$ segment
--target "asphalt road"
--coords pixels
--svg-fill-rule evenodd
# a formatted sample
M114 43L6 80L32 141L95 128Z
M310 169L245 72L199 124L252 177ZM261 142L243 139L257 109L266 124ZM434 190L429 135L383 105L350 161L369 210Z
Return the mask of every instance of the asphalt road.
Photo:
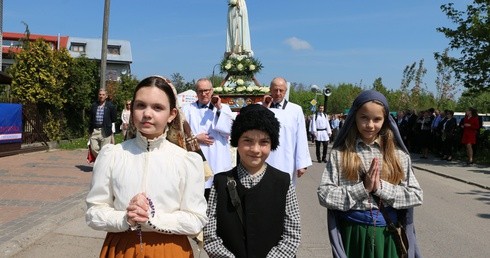
M435 173L429 172L427 168L434 170L436 166L415 161L414 165L421 168L415 170L418 179L424 190L424 205L415 209L415 217L418 240L422 254L426 257L490 257L490 249L487 245L490 238L490 191L486 188L475 186L476 180L472 184L440 176L452 169L464 173L470 173L481 178L480 182L488 182L489 173L488 168L464 168L453 164L444 166ZM39 222L30 229L8 242L17 248L12 256L0 251L0 257L97 257L105 234L91 229L85 225L84 216L85 205L83 200L86 193L81 192L66 203L66 208L59 212L58 208L50 214L46 209L39 209L50 216L39 218ZM297 256L298 258L332 257L326 229L326 209L318 204L316 191L325 164L314 162L307 174L298 180L297 190L302 222L302 241ZM67 171L70 167L84 168L85 174L90 174L86 166L81 166L83 159L68 160L64 155L61 159L61 153L50 153L59 159L50 158L36 163L38 168L52 168L51 175L54 176L57 170ZM62 174L58 176L64 180L76 180L84 190L89 181L87 175L74 178L66 178ZM37 197L33 194L25 198L27 204L37 205L40 201L33 202L28 200ZM207 258L206 253L195 250L196 257ZM5 166L3 174L8 175L12 172ZM80 187L76 183L69 181L66 185ZM16 181L1 179L9 183L17 183ZM26 174L31 178L37 178L30 173ZM55 188L51 183L46 185ZM64 165L63 162L74 163ZM35 165L29 163L29 168ZM311 145L310 152L314 153ZM25 157L34 158L34 155ZM2 157L2 161L8 160ZM43 195L41 191L38 195Z
M440 177L425 171L416 170L417 177L424 191L424 204L416 209L416 230L419 244L424 257L490 257L490 248L489 244L490 236L490 191L468 184L450 179Z

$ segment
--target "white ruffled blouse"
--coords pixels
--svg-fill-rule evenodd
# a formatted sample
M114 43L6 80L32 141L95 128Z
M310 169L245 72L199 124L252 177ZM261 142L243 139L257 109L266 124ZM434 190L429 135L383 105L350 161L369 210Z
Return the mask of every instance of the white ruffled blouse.
M86 217L87 224L94 229L112 232L120 232L128 230L129 226L126 221L126 209L132 197L144 191L152 201L154 206L155 212L146 223L141 225L142 231L154 231L167 234L194 235L200 232L208 220L206 214L207 203L204 197L204 187L203 162L201 157L196 153L187 151L165 139L166 133L153 140L148 140L138 132L135 138L116 145L105 145L100 152L94 165L91 188L86 199L87 206Z

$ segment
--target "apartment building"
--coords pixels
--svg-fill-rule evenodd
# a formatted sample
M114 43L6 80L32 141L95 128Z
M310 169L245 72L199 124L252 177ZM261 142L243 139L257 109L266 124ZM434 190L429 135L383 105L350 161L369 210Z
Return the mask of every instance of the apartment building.
M53 35L29 34L29 40L34 41L40 38L44 39L50 45L52 49L60 49L64 48L68 50L71 56L75 58L82 56L101 62L102 39L96 38L87 38ZM124 40L117 40L109 39L108 43L106 75L106 80L118 81L123 74L131 74L131 68L132 58L130 41ZM2 36L2 71L6 71L8 67L12 65L14 61L12 53L18 53L22 48L21 39L25 37L25 33L3 32Z
M2 37L2 71L4 71L10 66L14 63L14 61L12 53L17 53L22 50L22 46L21 39L25 37L25 33L7 32L3 32ZM44 39L51 47L53 49L57 49L66 48L67 44L68 38L67 36L59 36L34 34L30 34L29 38L32 42L40 38Z
M131 74L132 55L130 42L126 40L116 40L108 39L107 54L106 79L112 81L119 81L121 76L127 74ZM77 57L84 56L93 60L101 61L102 39L94 38L69 37L67 43L69 52L72 57Z

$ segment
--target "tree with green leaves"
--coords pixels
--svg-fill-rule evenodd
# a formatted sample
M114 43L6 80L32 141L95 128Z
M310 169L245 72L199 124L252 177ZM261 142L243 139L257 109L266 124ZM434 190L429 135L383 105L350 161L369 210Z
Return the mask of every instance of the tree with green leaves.
M212 84L214 88L219 87L224 79L224 76L218 75L214 75L214 74L209 77L209 78L212 83Z
M12 85L12 95L22 103L35 103L52 106L56 108L61 109L63 105L67 101L66 96L63 96L63 88L69 76L68 70L70 57L66 50L54 51L43 39L39 39L33 42L24 44L22 51L15 56L15 63L10 67L9 71L13 78Z
M188 82L185 83L183 88L182 91L182 92L184 91L191 90L189 89L195 90L196 81L194 78L192 81Z
M476 0L473 3L467 6L466 11L457 10L452 3L442 5L441 9L454 24L458 25L455 29L444 27L437 28L437 31L443 33L446 38L450 39L449 48L452 50L458 50L462 54L458 57L440 59L448 66L452 67L456 76L470 92L476 92L487 91L490 87L490 19L489 15L490 11L490 1Z
M402 93L400 97L401 104L404 108L408 108L410 104L410 98L409 87L412 81L414 80L415 76L416 68L415 70L416 62L412 63L414 64L408 65L407 65L403 71L402 80L400 87L400 89Z
M443 61L449 58L448 53L449 49L446 49L442 54L438 53L434 53L434 57L437 63L437 76L435 81L437 93L436 94L436 98L437 108L454 108L454 99L456 91L458 87L458 81L454 79L453 74L454 74L453 70L447 63Z
M178 93L185 91L185 80L183 76L179 73L173 73L172 75L171 73L170 79L175 87Z
M471 107L475 108L480 113L490 113L490 92L483 92L483 93L476 95L478 96L474 96L467 94L463 94L459 99L457 104L456 111L464 111Z
M71 62L71 57L66 49L58 50L52 50L50 45L41 39L31 42L28 40L23 41L22 51L15 55L15 63L10 67L9 71L13 78L11 90L13 98L24 104L35 104L39 112L46 121L44 121L44 131L51 140L61 140L61 128L66 122L63 114L62 109L67 101L67 97L64 93L64 87L69 76L69 66Z
M414 95L418 95L419 94L426 89L423 84L423 78L427 72L427 70L424 66L424 59L419 60L419 64L415 74L414 81L414 87L412 88L412 92Z
M400 110L405 109L399 104L401 103L400 99L403 94L401 90L395 91L389 90L383 85L381 76L374 81L373 85L373 89L383 94L387 99L390 107L390 111L394 111L396 112Z
M425 60L421 59L417 67L417 62L412 63L411 65L407 65L404 70L401 84L400 89L402 93L399 100L401 102L401 106L405 108L409 108L417 105L418 97L421 93L425 91L425 87L423 87L423 78L427 71L423 64ZM410 88L412 81L414 82L414 87Z
M63 95L67 98L67 102L64 105L64 113L67 120L67 129L65 132L67 138L78 137L85 135L88 124L88 118L85 112L90 108L92 102L95 98L99 88L99 66L97 62L83 56L72 59L68 68L69 73L69 77L63 91Z
M289 99L290 101L299 105L302 107L304 114L309 114L310 112L311 104L311 100L315 98L315 93L314 93L310 91L304 90L303 86L297 83L293 82L292 82L289 89L288 88L289 94Z
M375 80L373 83L373 87L372 89L377 91L381 93L386 96L388 93L388 92L387 88L383 85L382 78L380 77L376 79Z
M344 111L352 106L353 100L364 90L360 86L349 83L342 83L336 86L334 85L325 85L331 89L331 94L328 100L328 113L344 113Z
M115 91L117 92L114 96L112 100L113 104L117 107L118 113L122 112L122 109L124 109L126 101L128 100L132 100L135 89L139 81L135 76L128 74L126 74L121 76L121 81L117 82L115 87L116 87Z
M396 112L403 110L405 110L409 107L405 105L404 104L401 100L402 99L403 99L404 94L401 90L397 90L395 91L391 91L385 95L388 101L390 109L391 112L395 111Z
M425 60L421 59L415 72L414 81L414 85L412 89L411 88L410 103L413 106L418 106L420 103L417 101L421 100L421 97L427 95L426 88L427 87L423 87L423 78L427 71L427 70L423 65L424 61Z
M403 92L407 92L408 94L410 83L414 80L415 76L416 68L415 70L416 62L412 63L414 64L408 65L406 66L403 71L402 80L400 88L402 91Z

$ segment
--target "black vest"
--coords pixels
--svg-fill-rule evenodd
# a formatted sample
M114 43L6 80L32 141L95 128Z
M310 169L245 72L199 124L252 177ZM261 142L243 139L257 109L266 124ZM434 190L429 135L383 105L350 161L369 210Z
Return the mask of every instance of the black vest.
M223 241L224 246L237 257L266 257L269 251L280 242L283 231L286 202L286 197L290 182L290 175L280 171L269 165L260 183L249 189L247 189L239 182L236 167L228 172L214 175L214 186L217 192L217 203L216 207L217 223L217 234ZM228 175L232 175L237 183L237 192L240 197L244 213L243 220L244 225L242 225L236 210L231 202L226 183Z

